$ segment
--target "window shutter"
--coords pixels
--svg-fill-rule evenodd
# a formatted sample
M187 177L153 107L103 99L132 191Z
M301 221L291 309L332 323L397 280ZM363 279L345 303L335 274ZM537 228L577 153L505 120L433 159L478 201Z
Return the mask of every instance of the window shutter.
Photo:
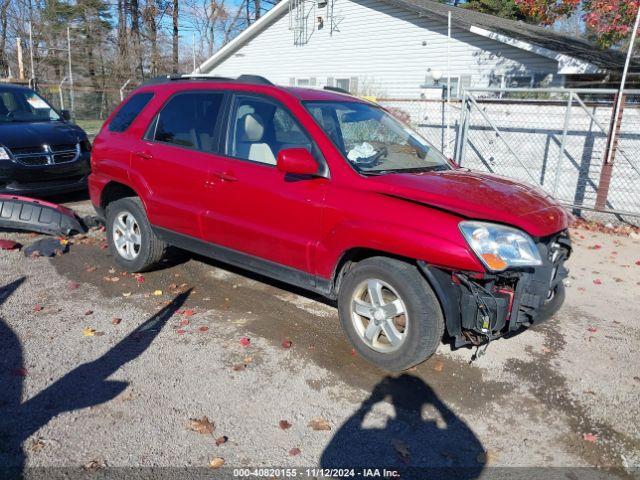
M295 86L295 77L290 77L289 80L289 85L291 86Z
M316 86L316 77L310 77L309 81L309 85L313 87L314 86Z
M353 94L357 93L358 91L358 77L351 77L350 80L349 91Z
M471 75L461 75L460 80L460 93L461 93L465 90L471 87L471 79L472 79Z
M327 77L326 84L327 86L332 87L334 86L334 78L332 77Z

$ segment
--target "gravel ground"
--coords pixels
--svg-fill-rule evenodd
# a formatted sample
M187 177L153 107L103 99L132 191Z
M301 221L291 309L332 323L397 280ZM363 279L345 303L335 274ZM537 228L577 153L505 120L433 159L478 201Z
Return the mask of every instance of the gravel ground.
M552 319L511 339L492 342L485 355L470 364L472 349L453 350L443 343L434 358L402 375L389 375L355 356L341 331L334 306L312 295L184 252L173 251L163 268L138 278L120 272L102 244L104 233L94 230L84 239L74 238L69 253L53 258L25 258L20 251L0 251L0 396L0 466L71 467L78 471L118 467L206 467L214 458L223 458L225 467L294 467L379 466L409 468L425 466L464 467L463 479L506 472L497 467L571 467L584 476L583 467L614 467L617 477L637 476L640 465L640 328L640 240L574 229L575 252L569 262L571 274L565 307ZM190 430L190 420L206 416L213 425L205 434ZM42 236L11 232L0 236L28 245ZM82 213L91 213L88 201L73 197L65 202ZM309 425L315 418L325 429L315 430ZM532 470L517 470L530 477Z

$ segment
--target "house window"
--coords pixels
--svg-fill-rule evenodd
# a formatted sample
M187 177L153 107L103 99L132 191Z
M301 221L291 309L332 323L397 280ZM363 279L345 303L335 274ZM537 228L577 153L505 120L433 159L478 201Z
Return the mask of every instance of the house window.
M335 86L342 89L346 91L350 91L350 79L348 78L336 78L335 81Z
M315 87L316 85L316 79L315 77L312 77L308 78L297 78L295 84L299 87Z

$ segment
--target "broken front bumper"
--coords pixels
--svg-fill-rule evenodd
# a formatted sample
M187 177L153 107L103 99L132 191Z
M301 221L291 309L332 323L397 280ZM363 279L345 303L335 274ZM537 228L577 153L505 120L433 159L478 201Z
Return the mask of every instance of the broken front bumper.
M439 298L445 317L448 334L456 340L456 346L468 343L478 344L486 340L509 334L547 319L557 311L563 302L563 282L568 273L564 265L571 252L571 243L566 231L549 237L541 239L536 243L543 262L541 266L510 270L497 274L477 274L440 269L421 262L420 266Z

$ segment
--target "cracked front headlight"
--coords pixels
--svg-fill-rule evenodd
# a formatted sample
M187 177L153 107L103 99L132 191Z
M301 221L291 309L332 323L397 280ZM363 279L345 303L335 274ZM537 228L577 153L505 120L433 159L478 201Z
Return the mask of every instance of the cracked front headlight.
M542 261L535 243L528 234L518 229L502 225L475 221L463 221L459 225L461 231L471 248L487 268L493 272L503 271L510 267L535 266L541 265Z

